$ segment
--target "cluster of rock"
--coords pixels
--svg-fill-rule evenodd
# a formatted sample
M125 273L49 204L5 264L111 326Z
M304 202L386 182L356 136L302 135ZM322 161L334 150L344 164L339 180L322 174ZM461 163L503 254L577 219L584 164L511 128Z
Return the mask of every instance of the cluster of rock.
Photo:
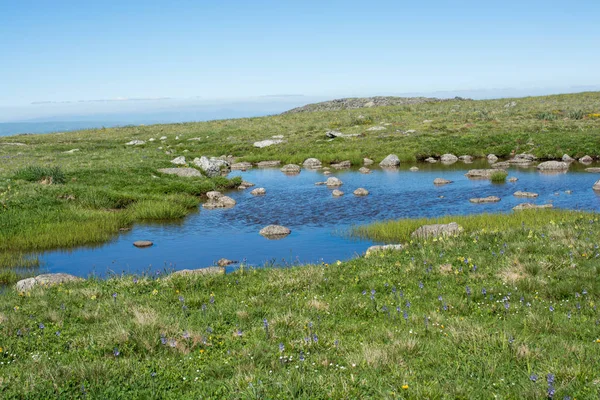
M224 208L230 208L236 205L236 201L229 197L224 195L220 192L216 191L211 191L206 194L208 201L203 204L203 207L207 209Z
M287 114L322 111L329 111L387 106L408 105L436 102L447 101L446 99L442 99L421 97L408 97L376 96L377 97L357 98L345 98L311 104L289 110L281 114Z

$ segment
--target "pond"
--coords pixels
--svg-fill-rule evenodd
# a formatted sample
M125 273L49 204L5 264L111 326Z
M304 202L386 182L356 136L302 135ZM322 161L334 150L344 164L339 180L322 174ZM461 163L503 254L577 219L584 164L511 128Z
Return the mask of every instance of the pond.
M526 202L541 204L551 203L557 208L600 211L600 197L591 188L600 175L584 171L584 166L574 163L567 174L542 174L534 168L509 168L509 177L518 177L515 183L492 184L489 180L472 180L463 175L470 169L489 167L486 161L471 164L458 163L448 166L437 164L419 164L420 171L410 172L408 163L393 171L374 168L371 174L362 174L355 170L332 171L331 175L340 178L344 184L340 189L346 194L338 199L331 195L332 189L314 184L327 178L322 171L303 170L299 175L289 176L276 169L253 169L246 172L234 171L229 176L239 176L267 190L266 196L251 196L250 189L226 193L237 201L235 208L210 210L200 208L180 223L137 225L114 240L101 246L52 251L40 255L42 272L64 272L82 276L96 275L103 276L112 273L133 273L200 268L212 265L221 258L242 261L248 265L261 266L266 264L287 265L303 263L332 262L351 258L362 253L374 243L367 240L359 240L348 235L349 229L354 225L389 219L482 213L510 212L515 205ZM293 232L282 240L269 240L259 235L259 229L270 224L285 225ZM500 203L476 204L468 202L471 197L500 196ZM518 190L540 193L537 199L516 198L512 194ZM137 240L152 240L154 247L137 249L131 244ZM351 193L358 187L366 188L371 193L365 197L356 197ZM455 181L445 186L433 186L433 180L438 177Z

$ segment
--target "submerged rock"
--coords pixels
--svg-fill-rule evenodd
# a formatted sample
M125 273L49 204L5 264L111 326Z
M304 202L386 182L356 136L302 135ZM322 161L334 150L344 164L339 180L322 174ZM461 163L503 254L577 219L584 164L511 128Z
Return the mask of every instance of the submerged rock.
M442 178L437 178L433 180L434 185L443 185L453 183L453 181L444 179Z
M595 182L593 186L593 190L598 191L600 191L600 180L599 180Z
M164 168L162 169L158 169L158 172L165 174L172 175L176 175L182 177L202 177L203 175L197 169L191 168Z
M263 188L257 188L253 190L250 193L255 196L261 195L265 195L266 194L266 190Z
M359 170L359 172L363 174L367 174L371 173L371 170L370 169L365 167L361 167Z
M507 180L510 182L517 182L518 180L518 178L516 177L512 177Z
M380 167L389 168L391 168L396 167L400 165L400 161L397 155L393 154L391 154L387 156L379 163Z
M276 225L270 225L265 227L259 231L260 235L261 235L269 239L280 239L285 237L291 233L290 229L284 226Z
M553 208L553 205L551 204L538 205L530 203L523 203L513 207L513 210L517 210L515 211L521 210L534 209L538 209Z
M409 170L413 172L419 171L419 168L415 166L414 166L409 169Z
M390 244L386 245L378 245L370 246L366 251L366 256L368 256L376 252L385 251L397 251L402 250L403 246L402 244Z
M534 198L538 197L538 194L536 193L530 192L518 191L513 194L515 197L519 197Z
M471 198L470 201L472 203L492 203L499 202L501 199L499 197L495 196L487 196L489 197L479 198Z
M239 162L231 165L231 169L234 170L238 170L245 171L252 168L252 163L248 162Z
M586 172L595 173L600 173L600 168L596 167L592 167L590 168L586 168L585 170Z
M145 248L153 246L153 242L152 241L144 240L139 240L141 241L136 241L132 244L136 247L141 248Z
M435 237L444 236L452 236L460 234L462 232L462 228L456 222L452 222L447 224L439 224L425 225L420 227L411 234L412 237L421 238Z
M250 182L244 181L242 181L240 185L238 187L239 190L244 190L249 188L255 186L255 184Z
M64 273L54 273L52 274L44 274L29 278L18 281L15 286L16 290L20 292L25 292L30 291L33 287L38 286L51 286L58 285L63 283L72 282L82 281L85 279Z

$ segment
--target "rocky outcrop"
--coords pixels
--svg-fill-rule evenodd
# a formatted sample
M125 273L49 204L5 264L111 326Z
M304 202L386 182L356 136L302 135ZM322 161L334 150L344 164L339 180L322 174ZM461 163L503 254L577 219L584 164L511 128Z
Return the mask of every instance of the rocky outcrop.
M280 169L283 173L288 174L299 174L301 170L300 166L299 166L295 164L287 164Z
M369 193L369 191L363 188L358 188L352 193L356 196L367 196Z
M187 165L186 160L184 156L179 156L172 160L171 161L172 164L177 165Z
M259 234L269 239L280 239L285 237L291 233L290 229L284 226L278 225L268 225L259 231Z
M344 192L340 190L336 189L332 191L332 196L335 197L340 197L344 195Z
M458 157L453 154L444 154L440 157L440 161L445 164L452 164L458 161Z
M442 178L437 178L433 180L434 185L443 185L453 183L453 181L444 179Z
M281 161L277 160L273 160L269 161L261 161L257 163L257 167L260 168L265 168L278 167L281 163Z
M136 247L141 248L145 248L153 246L153 242L152 241L144 240L138 240L140 241L136 241L132 244Z
M462 232L462 228L456 222L452 222L447 224L441 224L425 225L420 227L411 234L412 237L420 238L424 238L444 236L454 236L459 234Z
M403 246L402 244L390 244L386 245L378 245L370 246L366 251L366 256L368 256L374 253L384 251L397 251L402 250Z
M359 167L359 172L363 174L370 174L371 172L371 170L370 169L365 167L361 167L360 169Z
M332 164L331 163L331 167L337 169L347 169L351 167L351 161L347 160L336 163Z
M206 194L209 200L203 204L203 207L207 209L224 208L230 208L236 205L236 201L228 196L225 196L221 193L217 191L211 191Z
M569 164L567 162L561 161L546 161L537 165L537 169L541 171L565 171L569 168Z
M553 208L553 205L551 204L538 205L530 203L522 203L512 208L516 211L521 210L536 209L540 209Z
M230 164L226 161L222 159L214 157L209 158L205 156L201 156L203 157L193 159L193 163L205 172L206 176L213 177L221 175L222 170L228 171Z
M245 171L252 168L252 163L248 162L239 162L231 165L231 169L234 170L238 170Z
M534 198L538 197L538 194L536 193L530 192L518 191L513 194L515 197L519 197Z
M255 188L257 189L253 189L250 193L255 196L265 195L266 194L266 190L263 188Z
M488 197L480 198L471 198L470 201L472 203L492 203L499 202L501 199L499 197L495 196L486 196Z
M253 143L253 146L257 148L261 148L268 147L273 145L280 144L284 142L284 140L280 139L269 139L265 140L259 141Z
M69 274L61 273L55 273L53 274L45 274L39 275L35 277L24 279L17 282L15 287L18 292L27 292L37 286L45 286L45 287L57 285L64 283L73 282L83 281L84 279Z
M390 154L384 158L379 164L380 167L385 168L392 168L396 167L400 165L400 161L397 155L393 154Z
M306 112L325 111L343 110L388 106L407 105L446 101L441 99L421 97L407 97L375 96L377 97L357 98L345 98L311 104L300 107L284 112L283 114L302 113ZM458 98L452 100L463 100L465 99Z
M158 173L159 172L164 174L175 175L182 177L202 177L203 175L197 170L193 168L164 168L162 169L158 169Z
M322 167L322 162L319 160L315 158L307 158L303 163L303 167L306 168L313 169L317 169Z

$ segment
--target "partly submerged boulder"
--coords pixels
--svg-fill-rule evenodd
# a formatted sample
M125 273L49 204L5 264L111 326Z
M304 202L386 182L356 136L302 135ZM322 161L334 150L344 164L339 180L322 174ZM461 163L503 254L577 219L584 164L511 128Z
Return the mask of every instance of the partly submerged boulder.
M566 162L562 161L546 161L537 165L537 169L541 171L564 171L568 169L570 165Z
M291 233L290 229L284 226L278 225L269 225L259 230L259 234L269 239L280 239L285 237Z
M253 189L250 193L255 196L264 195L266 194L266 190L263 188L255 188L257 189Z
M367 196L369 193L369 191L363 188L358 188L352 193L356 196Z
M379 163L380 167L389 168L391 168L396 167L400 165L400 161L397 155L393 154L391 154L387 156Z
M495 196L486 196L488 197L480 198L471 198L470 201L472 203L492 203L499 202L501 199L499 197Z
M228 196L225 196L221 193L217 191L211 191L206 194L209 200L203 204L203 207L207 209L224 208L230 208L236 205L236 201Z
M209 158L205 156L201 156L203 157L193 159L193 163L204 171L207 176L212 177L218 176L221 174L221 170L229 170L230 164L226 161L222 159L214 157Z
M453 183L453 181L444 179L442 178L437 178L433 180L434 185L443 185Z
M295 164L287 164L280 169L283 173L288 174L299 174L301 170L300 166L299 166Z
M453 154L444 154L440 157L440 161L445 164L452 164L458 161L458 157Z
M332 164L331 163L331 167L337 169L346 169L351 167L351 161L347 160L336 163Z
M303 163L304 168L314 169L321 168L322 166L322 162L319 160L315 158L307 158Z
M530 192L518 191L513 194L515 197L519 197L534 198L538 197L538 194L536 193Z
M259 168L263 168L278 167L281 163L281 161L277 160L272 160L268 161L261 161L257 163L257 167Z

